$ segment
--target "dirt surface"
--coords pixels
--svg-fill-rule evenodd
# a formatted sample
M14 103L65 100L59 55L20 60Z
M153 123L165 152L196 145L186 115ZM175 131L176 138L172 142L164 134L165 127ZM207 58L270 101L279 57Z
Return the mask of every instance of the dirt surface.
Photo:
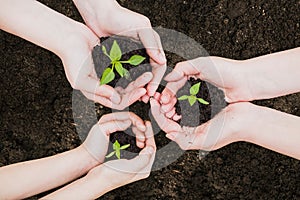
M0 166L52 155L74 148L81 143L77 131L88 130L92 124L87 123L84 127L75 127L72 111L72 89L65 77L62 64L59 58L51 53L24 40L4 32L0 30L0 72L1 76L0 83L1 88L0 101ZM199 160L197 151L187 152L175 162L160 170L153 172L149 178L123 187L108 193L99 199L105 200L118 199L257 199L300 199L300 162L294 159L276 153L255 145L240 142L229 145L219 150L210 153L204 158ZM201 1L195 0L181 0L177 1L163 0L120 0L121 5L150 17L153 26L159 26L179 31L194 39L204 47L210 55L227 57L240 60L293 48L300 46L300 2L296 0L271 1L259 0L226 0ZM300 93L278 98L253 102L256 104L272 108L295 115L300 117ZM78 21L83 21L71 1L43 0L41 2L62 13ZM169 66L174 67L175 63L183 59L179 57L168 53ZM161 132L156 137L157 145L162 146L169 142ZM149 116L143 110L139 110L140 104L138 103L129 108L140 115ZM29 199L36 199L43 195L38 195Z

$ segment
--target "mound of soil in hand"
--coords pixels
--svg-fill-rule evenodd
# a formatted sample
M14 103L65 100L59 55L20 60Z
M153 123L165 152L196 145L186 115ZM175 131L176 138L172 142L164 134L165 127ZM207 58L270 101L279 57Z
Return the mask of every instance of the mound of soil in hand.
M74 92L67 81L61 61L57 56L20 38L4 32L0 30L0 87L0 166L8 165L14 163L54 155L72 149L81 144L78 134L82 132L87 134L92 126L97 122L93 113L95 109L93 102L89 101L79 92L78 106L82 108L82 112L74 116L72 96ZM300 199L300 182L299 161L252 144L239 142L210 153L204 159L199 160L199 151L188 151L175 162L162 169L152 172L149 178L125 186L109 192L99 199L103 200L134 199L149 200L162 199L166 200L225 199ZM215 0L211 1L185 0L172 1L166 0L120 0L119 2L125 7L149 17L153 26L160 26L182 32L195 40L200 44L212 55L241 60L293 48L300 46L300 38L299 19L300 9L298 0L283 0L279 1L263 0ZM258 105L265 106L300 117L300 93L278 98L253 102ZM83 21L72 1L50 0L39 1L62 13L78 21ZM128 108L144 119L152 119L149 113L149 105L137 102ZM209 101L215 96L210 90L208 99L203 93L199 96L212 103L208 106L201 105L200 113L214 109L214 103ZM159 132L156 136L156 142L159 148L169 143L163 132ZM170 68L183 59L167 52L167 57ZM110 108L97 109L98 116L111 112ZM162 162L177 151L176 149L156 160ZM206 87L210 88L209 84L202 83L200 93ZM45 195L45 193L28 198L34 200ZM81 126L75 122L77 118L82 120ZM190 51L184 48L181 51L189 55ZM180 41L174 41L174 46L180 45ZM211 117L205 114L199 117L208 116L203 122ZM92 108L87 106L87 102L92 104Z
M107 84L115 88L118 87L126 88L128 84L146 72L151 72L151 67L149 63L149 57L147 54L145 49L142 44L127 38L119 37L113 37L100 38L101 43L93 48L92 55L94 64L98 77L101 77L104 70L108 67L112 67L111 62L107 55L104 54L102 50L102 45L106 47L108 54L115 40L118 44L123 54L120 60L127 60L134 55L140 55L146 58L139 66L133 66L129 64L123 64L123 67L127 69L130 73L130 78L121 77L117 72L115 79ZM197 97L201 97L211 103L208 105L204 105L198 102L197 102L192 106L186 101L178 101L175 106L178 114L183 116L178 122L183 126L196 127L208 121L226 105L222 91L220 91L214 86L203 81L191 78L185 85L183 88L178 91L177 98L184 94L189 96L189 90L191 86L201 81L201 86ZM112 144L117 140L121 145L130 144L129 148L121 152L121 156L127 158L132 158L141 150L136 146L135 137L130 128L124 132L122 131L113 133L110 138L111 142L109 148L109 153L112 149ZM153 117L151 116L150 105L142 102L137 102L130 106L128 110L135 113L144 120L150 120L154 121ZM98 113L97 118L100 119L102 115L118 111L95 104L96 113ZM158 90L160 92L165 88L161 84ZM166 143L164 143L163 147Z
M115 79L107 84L114 88L119 87L126 88L130 82L134 81L145 72L151 71L150 61L145 49L141 43L132 40L127 38L119 37L108 37L104 38L100 38L100 45L95 46L92 52L92 55L95 68L98 77L101 77L104 70L108 67L112 68L111 61L108 56L104 54L102 50L102 46L106 47L108 55L115 40L118 44L122 52L122 56L120 60L124 61L129 60L131 56L136 55L142 56L146 58L140 65L136 66L131 65L123 62L123 67L129 71L130 75L128 78L122 77L117 73L115 73ZM109 153L112 148L112 144L117 140L121 145L130 144L130 147L125 151L121 151L121 157L127 158L129 159L135 156L140 150L136 145L135 137L130 128L124 132L119 131L112 134L110 138L111 142L109 148ZM119 112L108 108L103 108L101 105L97 104L95 105L96 113L100 113L97 116L98 120L103 114L114 112ZM147 109L146 106L141 104L142 108L141 110ZM133 108L132 112L136 113ZM133 153L135 154L130 154L130 152ZM103 113L103 109L105 110ZM149 110L145 110L146 112Z

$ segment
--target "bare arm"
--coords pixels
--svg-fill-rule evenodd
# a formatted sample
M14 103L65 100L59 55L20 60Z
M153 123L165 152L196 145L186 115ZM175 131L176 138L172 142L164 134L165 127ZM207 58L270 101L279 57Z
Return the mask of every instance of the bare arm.
M245 70L248 78L249 88L251 93L254 98L252 99L264 99L276 97L294 93L300 92L300 47L294 49L288 50L259 57L243 61L243 67Z
M85 174L92 168L99 163L81 146L73 150L53 156L45 158L29 161L18 163L0 168L0 199L22 199L54 188L66 183L79 177Z
M278 152L282 154L287 155L300 160L300 117L295 116L272 109L253 105L254 109L252 118L255 119L252 124L248 130L244 130L244 137L243 134L241 131L241 137L247 142L253 143L271 150Z
M70 36L73 36L83 29L83 25L53 10L34 0L24 0L20 1L16 0L1 0L0 15L0 28L8 32L23 38L36 44L51 51L60 56L63 54L64 47L66 42L70 40Z

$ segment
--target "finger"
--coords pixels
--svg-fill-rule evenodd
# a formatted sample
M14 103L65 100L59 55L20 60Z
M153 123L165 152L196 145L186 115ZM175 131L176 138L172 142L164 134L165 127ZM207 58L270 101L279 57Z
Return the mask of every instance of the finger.
M147 104L150 98L150 95L149 97L146 93L142 98L142 101Z
M154 98L158 101L160 101L161 94L157 92L154 94Z
M160 84L161 81L165 73L166 69L166 64L162 65L155 63L151 58L150 63L152 67L153 78L152 79L148 85L147 87L148 95L150 96L154 96L155 93Z
M118 104L120 103L121 99L119 93L110 86L108 85L100 85L99 80L95 78L91 77L87 77L87 78L81 80L79 88L76 89L87 91L86 92L99 96L105 97L111 100L113 103Z
M135 89L130 92L125 94L122 98L122 100L119 107L121 109L123 109L129 106L137 101L143 96L145 95L147 91L146 90L145 88L137 88Z
M150 146L154 147L155 152L156 151L156 147L154 135L153 130L151 123L152 122L146 121L145 126L146 124L146 129L145 133L146 137L146 146Z
M98 124L99 127L100 125L101 130L107 135L108 135L117 131L123 131L130 127L131 123L132 124L130 120L126 120L124 121L110 121L102 124Z
M136 128L138 127L132 127L132 130L136 137L136 143L139 148L144 148L145 144L145 132L143 132L138 129Z
M146 72L140 76L134 81L132 82L126 87L125 92L130 92L137 88L139 88L143 87L150 82L153 77L152 73L150 72Z
M99 121L100 124L105 123L111 121L121 121L130 120L134 126L135 126L141 131L145 131L146 129L146 127L143 121L140 117L135 114L131 112L115 112L113 113L107 114L102 116Z
M186 62L181 62L177 64L172 72L168 74L165 78L166 81L171 82L175 82L185 77L186 76L193 75L197 75L201 73L200 68L195 66L192 61L184 61Z
M111 100L106 98L106 97L99 96L94 94L83 91L81 91L84 95L86 97L89 99L95 101L93 102L97 102L106 107L113 108L115 108L115 104L113 104Z
M166 116L162 113L161 112L161 107L157 100L156 101L153 97L151 100L150 98L151 111L154 118L158 124L161 129L165 132L167 133L172 132L180 132L181 130L181 129L180 125L173 121L165 117Z
M182 117L182 115L175 114L172 118L174 121L177 121L181 119Z
M168 104L163 104L161 107L161 112L164 113L170 112L174 107L177 102L177 98L172 98L170 103Z
M161 43L159 35L151 28L146 28L138 30L138 36L146 49L148 55L157 63L161 65L162 65L166 64L166 60Z
M168 104L174 96L175 96L179 89L181 89L185 84L187 80L187 78L186 76L181 79L175 82L171 82L167 83L167 84L161 95L161 100L163 104Z
M172 111L170 111L165 114L168 119L169 117L171 120L176 113L176 108L174 107L170 110Z

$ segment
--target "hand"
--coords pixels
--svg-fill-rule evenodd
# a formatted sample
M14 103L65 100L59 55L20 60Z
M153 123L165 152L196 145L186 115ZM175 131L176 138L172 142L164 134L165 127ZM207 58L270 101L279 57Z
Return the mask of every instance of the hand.
M132 125L132 131L136 134L136 138L137 146L141 148L145 146L146 127L142 119L135 114L131 112L119 112L117 113L113 113L102 116L98 123L91 129L87 138L82 145L89 153L96 160L101 164L104 160L107 152L109 141L109 135L114 132L119 131L124 131Z
M208 122L197 127L182 127L174 121L167 118L163 112L161 112L161 104L155 99L151 99L150 102L153 116L162 130L166 133L166 137L176 142L182 149L186 150L199 149L209 151L218 149L230 143L239 141L243 141L245 136L246 132L251 129L251 123L255 120L254 109L253 110L254 105L250 103L239 103L231 104L225 108L216 116Z
M125 159L110 161L103 164L99 167L92 170L88 175L95 176L97 177L97 174L101 176L102 180L111 180L106 182L106 187L108 191L122 186L148 177L151 171L152 166L155 158L156 146L155 142L152 128L151 124L148 120L146 123L146 129L145 133L146 139L146 145L144 149L140 152L138 156L131 160L125 160Z
M99 37L109 36L114 35L119 35L129 37L141 41L146 48L147 52L151 59L151 64L153 67L153 78L147 87L147 96L153 96L166 70L166 60L164 52L161 43L159 35L153 30L150 22L148 18L140 14L134 12L122 7L114 0L89 0L85 1L75 0L74 1L88 27Z
M124 89L119 87L120 88L115 89L108 85L100 85L99 79L96 74L92 59L91 52L92 49L96 43L97 37L92 33L84 26L79 30L77 31L77 35L72 36L75 38L69 40L65 46L66 47L61 55L67 77L72 87L79 90L89 99L99 103L107 107L114 108L112 109L122 110L138 100L147 93L145 88L144 90L144 86L152 80L153 76L150 72L146 73L142 75L135 81L128 85L128 87Z
M146 126L145 133L146 141L145 139L146 144L145 148L140 152L138 156L133 159L129 160L121 159L107 162L96 167L89 171L89 173L84 177L75 181L70 184L47 196L43 199L96 199L109 191L119 187L133 182L142 179L146 178L149 176L155 157L156 147L154 139L153 131L150 122L146 122ZM106 118L110 121L111 115Z
M230 103L234 102L245 101L249 101L253 99L252 95L249 89L249 78L246 73L240 61L231 60L218 57L201 57L196 59L179 63L176 66L172 72L165 77L165 80L168 81L166 88L162 93L161 99L161 103L166 105L171 104L163 111L167 112L174 106L176 102L176 98L174 98L178 90L183 87L186 82L188 78L192 77L206 81L213 84L224 92L225 96L225 100Z

